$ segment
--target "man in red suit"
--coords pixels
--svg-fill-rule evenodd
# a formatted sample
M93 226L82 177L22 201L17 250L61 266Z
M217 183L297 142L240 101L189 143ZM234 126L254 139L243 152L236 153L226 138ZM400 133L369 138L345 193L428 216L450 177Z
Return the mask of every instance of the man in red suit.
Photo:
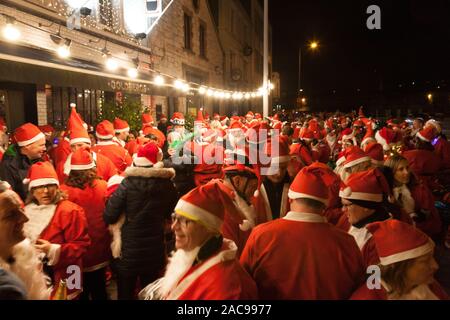
M242 265L250 274L258 286L259 297L264 300L281 299L287 300L348 299L352 293L362 282L364 273L362 258L354 239L346 233L327 223L323 215L329 197L327 188L319 174L307 167L299 173L290 188L291 210L285 217L256 227L252 232L240 260Z

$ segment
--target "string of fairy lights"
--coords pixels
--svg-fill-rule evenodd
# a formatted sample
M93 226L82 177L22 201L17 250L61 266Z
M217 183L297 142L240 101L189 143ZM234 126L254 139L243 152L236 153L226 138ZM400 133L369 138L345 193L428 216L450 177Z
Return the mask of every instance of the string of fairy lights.
M140 63L139 57L128 60L114 55L108 48L106 39L102 49L96 48L75 40L73 36L71 40L67 35L62 36L60 25L57 31L51 30L46 30L44 27L50 28L50 26L34 25L28 22L18 20L12 16L3 13L4 25L2 28L2 34L4 39L10 42L20 42L22 33L19 24L40 30L49 34L51 39L57 46L55 52L61 59L69 59L71 56L71 48L75 45L82 46L99 54L103 57L105 67L108 72L116 72L121 69L126 68L128 78L132 81L147 80L148 73L153 73L150 83L160 87L164 86L171 87L187 95L191 95L195 93L212 99L225 100L246 100L258 98L269 94L274 88L273 84L269 82L266 88L262 87L253 91L239 91L229 90L211 87L188 81L157 71ZM84 17L80 17L80 24L86 28L92 28L102 30L106 30L138 44L139 42L135 37L122 27L120 13L114 0L102 0L102 7L99 11L98 17L87 15ZM42 5L64 17L69 18L73 15L74 10L71 6L79 5L90 6L98 0L40 0ZM98 23L97 18L101 20L102 23Z

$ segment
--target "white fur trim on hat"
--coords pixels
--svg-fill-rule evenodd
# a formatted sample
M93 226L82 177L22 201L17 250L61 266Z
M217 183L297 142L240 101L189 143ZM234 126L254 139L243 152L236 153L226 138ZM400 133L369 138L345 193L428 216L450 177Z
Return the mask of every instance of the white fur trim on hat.
M358 192L352 192L350 188L346 188L345 190L339 192L339 196L342 198L347 199L360 200L374 202L382 202L383 198L383 194L377 194Z
M344 168L349 168L361 163L366 162L371 162L372 159L368 156L366 156L361 158L360 158L347 163L344 166Z
M376 139L373 137L369 137L365 138L363 141L362 139L361 146L363 146L370 141L372 141L372 140L376 142Z
M343 156L344 157L340 157L336 162L336 165L339 166L343 164L346 160L347 159Z
M45 139L45 135L41 132L31 139L24 141L17 142L17 144L20 148L21 147L27 146L38 141L43 138Z
M91 145L91 140L87 138L73 138L75 139L71 139L70 142L71 145L79 143L89 143L87 144Z
M126 127L128 128L120 129L115 129L115 132L118 133L128 132L130 131L130 127Z
M326 205L328 205L328 199L316 197L308 194L295 192L290 189L288 193L288 197L293 200L304 198L315 200L323 203Z
M97 138L106 140L113 139L114 136L112 135L102 135L97 132L96 131L96 136Z
M433 250L434 248L434 244L431 240L427 243L419 247L406 251L394 254L390 256L384 257L380 257L380 261L381 265L385 265L384 266L396 263L402 261L408 260L420 257L427 254Z
M29 182L29 187L28 185L29 190L36 187L48 185L58 185L59 187L59 182L57 179L51 178L44 178L42 179L37 179Z
M87 170L91 169L95 167L95 163L93 161L92 163L85 165L71 165L70 167L71 171L80 171Z
M140 167L145 167L152 166L155 164L148 159L144 157L138 157L136 154L133 159L133 162L135 166Z
M376 135L375 133L375 138L378 143L382 145L384 150L386 151L389 150L389 145L385 139L380 135L379 131L377 131Z
M223 221L208 211L201 208L197 206L182 199L180 199L177 204L174 211L178 214L192 220L197 221L202 224L206 227L214 231L220 231Z

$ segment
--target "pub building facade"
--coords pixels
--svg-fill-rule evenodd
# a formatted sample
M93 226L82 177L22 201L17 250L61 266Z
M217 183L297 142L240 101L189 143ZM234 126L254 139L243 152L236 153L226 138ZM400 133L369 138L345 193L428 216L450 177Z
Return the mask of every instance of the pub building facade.
M25 122L32 122L41 125L49 123L58 128L64 128L70 112L70 103L76 102L78 111L87 123L94 125L98 114L108 101L114 101L124 96L141 101L143 108L148 108L157 119L162 112L167 115L177 111L194 113L201 107L211 114L215 112L229 113L228 109L234 102L223 102L213 97L201 96L194 90L183 92L172 85L176 79L180 79L215 88L224 88L224 54L207 0L180 0L173 3L154 28L149 32L151 26L170 1L162 0L151 1L139 0L88 0L84 1L70 0L5 0L0 3L0 29L4 32L0 37L0 115L6 119L10 131ZM154 80L158 75L163 77L167 85L156 84ZM10 25L20 33L8 34L4 31Z

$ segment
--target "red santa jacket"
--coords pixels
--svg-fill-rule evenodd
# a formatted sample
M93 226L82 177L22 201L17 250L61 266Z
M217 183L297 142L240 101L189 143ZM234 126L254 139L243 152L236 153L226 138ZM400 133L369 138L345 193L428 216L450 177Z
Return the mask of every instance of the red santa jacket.
M191 145L191 150L198 160L199 164L196 165L194 169L194 181L197 187L205 184L214 179L219 179L223 178L222 165L224 161L224 157L225 151L223 147L219 145L214 143L205 145L195 144L193 141Z
M442 165L443 169L450 169L450 142L441 137L439 137L434 147L435 147L435 152L440 158L442 162Z
M364 269L361 254L353 238L348 234L325 222L324 217L312 214L289 212L286 217L258 226L254 228L241 257L240 262L256 282L260 298L266 300L297 300L348 299L351 295L362 283L364 276Z
M295 143L291 145L290 150L290 155L294 156L295 159L299 162L300 162L303 167L311 165L314 161L311 151L309 148L301 143Z
M413 172L423 181L429 186L431 190L438 188L435 182L436 176L442 167L442 163L441 159L435 152L426 150L412 150L404 152L402 155L408 160L412 172Z
M103 214L105 207L105 198L107 190L107 183L102 180L95 180L92 187L88 185L84 186L84 189L75 188L65 185L61 185L61 190L65 191L68 196L68 200L80 206L84 209L88 225L88 232L91 239L91 244L83 258L83 272L90 272L98 270L108 265L111 258L111 238L106 224L103 219Z
M231 240L224 240L223 246L219 253L205 261L191 268L180 281L177 286L170 294L167 299L170 300L254 300L258 298L256 285L252 278L245 272L236 259L236 246Z
M449 297L438 283L436 281L432 283L433 284L420 286L408 294L404 296L399 298L399 300L449 300ZM388 295L386 290L382 284L381 289L370 289L365 283L352 295L351 300L388 300Z
M132 162L132 159L127 150L122 147L118 146L117 144L112 141L108 142L100 142L92 148L92 151L105 156L111 160L114 164L119 172L124 172L127 167L131 166Z
M353 236L360 250L362 255L365 268L374 265L378 265L380 261L378 253L376 249L375 242L371 233L364 227L358 228L351 226L348 233Z
M67 200L62 200L57 205L39 206L35 204L30 204L25 207L25 213L29 219L24 228L25 233L33 242L38 239L42 239L48 241L54 245L59 245L60 247L54 255L55 257L52 266L54 274L53 281L55 291L61 280L65 280L74 273L68 268L71 266L76 266L83 270L83 256L91 243L88 233L88 226L85 214L83 208ZM72 289L68 288L68 299L74 299L80 294L82 290L76 288Z

